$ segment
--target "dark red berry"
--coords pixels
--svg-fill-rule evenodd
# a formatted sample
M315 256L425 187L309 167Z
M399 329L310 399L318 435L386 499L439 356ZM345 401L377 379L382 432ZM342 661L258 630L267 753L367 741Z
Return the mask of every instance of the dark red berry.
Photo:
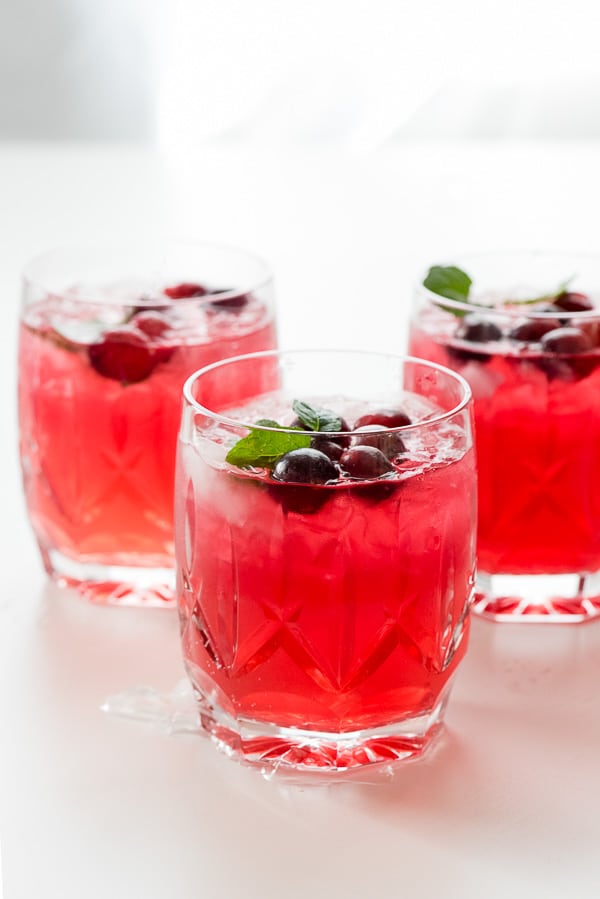
M138 329L150 337L159 337L169 330L169 324L165 317L158 312L150 311L140 311L134 317L131 323Z
M590 336L577 328L570 327L556 328L544 335L541 341L541 346L544 351L560 354L574 354L583 353L593 349L594 344Z
M328 439L323 436L319 436L311 438L311 447L325 454L334 462L338 462L343 452L343 448L340 444Z
M495 323L478 314L468 314L463 319L457 331L457 337L468 341L481 343L498 340L502 338L502 331Z
M561 327L561 322L557 319L551 319L533 318L524 321L517 325L510 331L508 336L513 340L524 342L539 342L546 333Z
M153 351L146 338L143 334L132 327L125 326L105 333L102 341L89 345L88 354L91 365L97 372L105 377L120 381L125 384L138 382L149 376L153 369L156 362Z
M281 481L299 484L323 484L338 478L338 469L331 459L321 451L311 448L304 448L291 451L283 455L277 462L273 470L273 479Z
M335 443L342 447L346 447L350 445L351 440L349 435L326 434L326 432L321 432L321 436L328 441ZM297 428L306 431L312 431L296 416L288 427L293 428ZM340 431L350 431L350 427L345 419L341 416L340 421Z
M555 306L562 310L570 312L584 312L593 310L595 307L593 301L586 294L568 291L564 291L555 298L553 302Z
M249 300L249 296L243 293L232 296L226 297L222 299L211 299L208 304L215 309L236 310L242 308L248 304ZM232 289L220 289L208 291L212 298L212 296L224 293L230 293Z
M446 349L449 356L454 360L465 363L474 361L480 363L487 363L492 357L491 352L486 353L467 350L462 347L456 347L451 345L447 345Z
M187 282L184 282L173 286L165 288L163 292L167 296L172 299L185 299L205 296L209 291L200 284Z
M136 314L130 323L153 340L152 352L155 364L167 362L171 358L175 348L167 344L158 344L158 339L170 330L170 325L166 318L158 312L148 311L144 311Z
M352 436L352 447L361 446L370 447L374 447L382 452L387 459L391 459L405 452L405 445L400 435L395 431L391 430L387 432L376 425L366 425L356 429Z
M370 425L378 425L389 428L401 427L412 424L411 418L403 411L399 409L380 409L363 415L357 419L354 425L354 430Z
M340 460L341 468L351 477L363 479L374 479L394 470L391 464L383 453L377 447L358 445L345 450Z

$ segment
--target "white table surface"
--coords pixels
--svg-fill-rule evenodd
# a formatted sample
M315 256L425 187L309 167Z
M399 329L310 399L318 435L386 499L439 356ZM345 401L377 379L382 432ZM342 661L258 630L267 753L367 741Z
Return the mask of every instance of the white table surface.
M417 270L466 248L535 247L599 250L600 147L564 145L464 145L392 147L363 159L331 150L298 152L215 148L170 162L139 148L0 145L0 289L4 301L0 343L2 397L0 529L1 831L6 899L136 899L360 897L595 897L600 894L600 622L579 626L510 626L474 621L470 650L458 675L447 715L447 730L434 752L385 783L303 788L268 781L222 757L198 735L168 735L157 727L105 715L99 707L107 697L142 684L169 692L183 675L174 613L93 607L46 583L25 516L17 464L14 390L19 270L30 255L59 243L143 239L170 233L250 246L271 260L277 276L282 344L402 349L411 280Z

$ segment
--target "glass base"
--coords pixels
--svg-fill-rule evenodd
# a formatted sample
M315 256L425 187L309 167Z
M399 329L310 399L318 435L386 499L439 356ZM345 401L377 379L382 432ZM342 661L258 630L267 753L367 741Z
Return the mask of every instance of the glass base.
M448 684L442 698L431 712L383 726L343 733L322 732L282 726L240 717L234 718L211 703L195 688L199 709L201 727L217 747L231 758L260 770L265 777L297 775L311 779L328 780L349 777L366 769L389 768L397 763L418 758L427 750L443 727L443 717L449 693Z
M97 563L75 561L54 549L46 550L42 548L42 554L46 570L50 576L59 586L72 588L78 591L85 599L100 605L116 605L169 608L175 606L175 577L173 569L164 567L149 567L133 565L108 565Z
M577 574L543 575L492 575L479 571L472 611L479 616L495 621L537 623L543 622L556 623L580 623L600 617L600 572Z

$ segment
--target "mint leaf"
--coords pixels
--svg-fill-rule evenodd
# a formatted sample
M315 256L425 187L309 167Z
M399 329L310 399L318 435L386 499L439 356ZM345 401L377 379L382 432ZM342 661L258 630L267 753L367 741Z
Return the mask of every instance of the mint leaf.
M310 404L300 400L294 400L292 405L294 411L299 419L305 427L312 431L333 432L342 430L342 420L340 416L330 410L324 408L311 406Z
M294 433L256 430L251 430L249 434L239 440L227 453L226 462L241 468L251 467L264 468L273 468L280 456L292 450L310 446L310 435L302 431L298 431ZM255 423L264 427L279 428L283 427L273 420L261 419Z
M424 280L423 285L432 292L452 300L463 302L467 301L472 281L470 277L463 271L457 267L453 266L432 266Z

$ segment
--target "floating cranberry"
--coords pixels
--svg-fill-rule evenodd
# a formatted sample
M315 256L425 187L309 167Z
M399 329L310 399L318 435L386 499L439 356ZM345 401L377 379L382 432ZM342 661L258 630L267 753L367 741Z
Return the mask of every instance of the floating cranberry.
M593 310L595 307L593 301L586 294L568 291L564 291L554 299L553 304L560 309L570 312L584 312Z
M281 481L299 484L323 484L338 478L338 469L331 459L324 453L312 448L304 448L291 451L281 456L273 469L273 479Z
M196 283L184 282L173 286L165 288L163 292L167 296L172 299L185 299L205 296L209 291L203 286Z
M590 336L577 328L569 327L562 327L553 330L544 335L541 341L542 349L545 351L560 354L577 354L586 352L592 349L594 345Z
M226 297L222 299L211 299L208 304L215 309L236 310L240 309L247 305L250 299L248 295L243 293L232 296ZM219 289L209 291L212 298L212 296L224 293L230 293L232 289Z
M532 318L524 321L514 327L509 333L509 337L513 340L524 342L539 342L546 333L561 327L561 322L557 319Z
M380 409L363 415L356 420L354 427L355 430L370 425L378 425L389 428L401 427L412 424L411 418L403 411L399 409Z
M167 362L172 356L175 348L167 344L159 344L157 340L170 330L170 325L166 318L158 312L148 311L144 311L136 314L130 323L152 340L152 347L153 357L156 364Z
M316 436L311 439L311 447L323 453L334 462L339 462L341 456L344 448L338 443L323 436Z
M149 376L157 361L147 338L139 331L131 327L124 326L105 333L102 341L92 344L88 348L88 357L93 368L101 375L127 384L139 382Z
M463 319L457 330L457 337L472 342L484 343L498 340L502 338L502 331L495 323L478 314L468 314Z
M350 436L346 434L340 435L333 433L330 435L325 432L321 432L320 437L325 440L335 443L342 447L346 447L350 445ZM295 428L310 432L312 429L308 427L302 422L300 418L295 417L289 427L291 428ZM350 427L345 419L341 416L339 431L350 431ZM315 440L318 438L312 438Z
M381 450L373 446L356 445L346 450L341 457L340 464L343 470L352 477L363 479L374 479L394 470L392 465Z
M362 446L369 447L373 447L381 451L387 459L391 459L405 452L405 445L400 435L395 431L391 430L387 432L376 425L366 425L354 430L352 437L352 447Z
M165 332L169 330L169 324L165 317L158 312L150 311L141 311L136 314L131 322L134 326L145 334L152 338L162 336Z

